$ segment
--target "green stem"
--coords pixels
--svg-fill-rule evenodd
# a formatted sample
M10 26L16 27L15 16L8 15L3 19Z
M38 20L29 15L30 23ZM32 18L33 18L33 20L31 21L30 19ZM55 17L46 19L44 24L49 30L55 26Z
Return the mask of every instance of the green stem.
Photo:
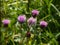
M39 20L43 20L50 16L51 15L48 15L43 18Z
M54 6L51 2L51 5L58 13L60 17L60 11L55 7L57 6Z
M3 2L5 14L6 16L6 4L4 0L3 1Z
M52 6L48 5L48 10L49 16L51 12L50 11L50 7Z
M51 2L51 6L59 13L60 11L55 7L57 6L54 6Z

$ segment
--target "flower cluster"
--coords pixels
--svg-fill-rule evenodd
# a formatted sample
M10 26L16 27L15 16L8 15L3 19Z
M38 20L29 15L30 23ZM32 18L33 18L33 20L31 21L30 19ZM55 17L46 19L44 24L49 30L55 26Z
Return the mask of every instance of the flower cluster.
M26 16L24 15L19 15L17 18L18 22L22 24L26 22L27 20L28 26L30 26L35 25L37 22L37 18L35 18L39 15L39 11L37 10L32 10L32 17L31 17L27 19L26 20ZM11 23L10 20L6 19L5 19L3 20L2 21L2 22L5 27L9 27L7 26ZM45 21L40 21L40 24L39 25L44 28L47 27L48 23ZM31 37L31 33L32 32L28 31L27 30L26 37Z
M27 21L28 24L31 25L36 24L37 20L35 17L38 15L39 15L39 11L37 10L32 10L32 17L30 17ZM19 23L24 23L26 20L26 16L24 15L19 15L18 18L17 18ZM47 27L48 23L45 21L40 21L40 26L43 27ZM1 21L3 22L2 23L6 26L10 23L10 20L6 19L5 19Z

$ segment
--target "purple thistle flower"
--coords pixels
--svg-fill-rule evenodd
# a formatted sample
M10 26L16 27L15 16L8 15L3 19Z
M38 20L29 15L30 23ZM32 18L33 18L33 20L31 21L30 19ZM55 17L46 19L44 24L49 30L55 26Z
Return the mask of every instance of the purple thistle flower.
M45 21L40 21L40 26L43 27L47 27L48 23Z
M32 10L32 16L35 17L39 14L39 11L37 10Z
M36 18L30 17L27 21L29 25L36 24Z
M11 21L7 19L3 19L5 20L2 20L2 24L3 23L6 28L10 22Z
M18 15L18 20L20 23L24 23L26 20L26 16L24 15L20 15L19 17Z

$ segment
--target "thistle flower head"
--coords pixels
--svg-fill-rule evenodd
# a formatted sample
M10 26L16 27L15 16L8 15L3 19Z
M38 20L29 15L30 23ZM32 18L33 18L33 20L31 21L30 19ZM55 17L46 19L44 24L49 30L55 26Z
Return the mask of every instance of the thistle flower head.
M19 17L18 15L18 20L20 23L24 23L26 20L26 16L24 15L20 15Z
M5 24L9 24L10 22L10 20L6 19L2 20L2 23Z
M43 27L47 27L48 23L45 21L40 21L40 26Z
M39 11L37 10L32 10L32 16L35 17L39 14Z
M36 18L30 17L27 21L29 25L35 24L36 22Z
M7 25L11 22L9 21L11 20L6 19L2 20L2 24L3 22L4 26L9 26Z

